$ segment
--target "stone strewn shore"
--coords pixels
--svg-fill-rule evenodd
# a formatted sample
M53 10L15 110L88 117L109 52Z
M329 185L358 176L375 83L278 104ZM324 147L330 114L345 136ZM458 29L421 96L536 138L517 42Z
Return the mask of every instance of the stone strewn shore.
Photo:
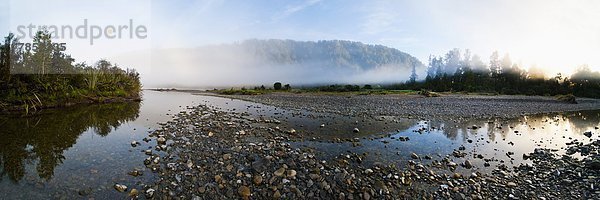
M600 110L600 99L578 98L578 104L572 104L558 101L553 97L527 96L497 96L463 95L454 94L428 98L418 95L344 95L308 94L280 93L272 93L261 95L240 95L226 96L265 104L283 108L298 109L304 109L316 112L324 112L355 116L395 116L417 118L432 120L442 120L463 121L473 119L502 118L513 118L525 114L535 114L567 111L590 110Z
M600 141L584 145L577 142L572 143L570 152L585 152L586 161L553 155L550 150L538 149L524 157L533 160L533 164L510 168L500 165L490 174L460 174L456 168L468 168L470 163L453 163L452 157L470 149L460 149L438 160L414 154L406 166L389 165L378 163L367 165L362 162L367 157L376 155L348 153L328 159L321 158L318 152L310 148L293 148L290 142L302 140L301 132L284 127L275 120L264 120L252 119L243 114L219 111L201 104L181 114L150 135L157 144L155 151L145 151L148 157L143 163L161 178L156 182L150 183L138 195L156 199L332 199L537 199L594 199L600 197L598 188L600 176L598 150Z

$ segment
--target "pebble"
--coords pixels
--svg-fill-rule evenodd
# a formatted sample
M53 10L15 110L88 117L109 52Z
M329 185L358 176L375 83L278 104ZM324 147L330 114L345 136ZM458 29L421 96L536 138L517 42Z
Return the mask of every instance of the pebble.
M139 194L138 190L136 189L132 189L129 193L128 195L133 198L137 198L137 197Z
M145 195L147 199L152 199L150 198L154 197L155 189L149 188L151 189L147 189L145 193Z
M284 175L285 171L285 170L284 168L280 168L274 172L275 177L276 176L281 177Z
M262 182L263 181L263 177L259 175L255 175L253 179L253 183L256 185L260 185Z
M414 159L419 159L419 157L416 153L412 152L414 153L411 153L411 158Z
M248 199L250 197L251 193L250 188L246 186L242 186L238 188L238 194L244 199Z
M114 187L117 191L121 192L125 192L127 190L127 186L122 184L115 184Z
M292 169L293 170L288 170L287 173L287 177L290 178L295 178L295 177L297 173L296 171Z

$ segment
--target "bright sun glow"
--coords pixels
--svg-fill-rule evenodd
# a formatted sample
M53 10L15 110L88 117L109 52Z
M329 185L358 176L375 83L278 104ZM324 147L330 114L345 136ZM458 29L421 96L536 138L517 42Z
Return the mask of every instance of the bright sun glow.
M596 19L600 19L600 12L594 12L600 10L600 5L594 1L593 3L582 1L567 4L558 2L548 3L527 14L528 18L523 18L524 21L519 23L527 24L515 38L510 38L514 42L508 42L513 47L507 47L514 60L521 61L526 68L530 67L534 65L543 69L547 75L552 76L559 72L566 74L570 74L579 66L586 64L590 66L593 70L599 70L600 62L600 32L600 26Z

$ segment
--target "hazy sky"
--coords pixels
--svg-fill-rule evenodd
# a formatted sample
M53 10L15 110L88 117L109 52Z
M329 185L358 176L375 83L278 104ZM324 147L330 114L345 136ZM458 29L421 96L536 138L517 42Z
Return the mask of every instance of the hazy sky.
M0 0L0 34L5 35L9 30L15 33L18 25L81 25L86 18L90 25L104 26L129 24L129 19L133 20L134 26L143 25L148 28L148 37L144 39L98 39L91 45L87 39L63 39L58 41L67 43L69 53L78 59L91 62L100 58L113 58L117 61L130 53L146 52L148 57L156 57L151 50L169 48L187 48L210 44L230 43L251 38L268 39L321 40L338 39L358 41L371 44L382 44L411 54L425 62L430 54L440 55L453 48L470 49L486 61L493 50L498 50L501 54L509 53L513 59L527 66L536 65L553 74L559 71L570 73L579 65L588 64L595 70L600 70L600 1L505 0L491 1L454 0L448 1L338 0L297 0L293 1L261 0L146 1L138 0L129 1L111 0L70 1L62 0L45 1L17 0ZM150 58L121 61L136 68L144 68Z

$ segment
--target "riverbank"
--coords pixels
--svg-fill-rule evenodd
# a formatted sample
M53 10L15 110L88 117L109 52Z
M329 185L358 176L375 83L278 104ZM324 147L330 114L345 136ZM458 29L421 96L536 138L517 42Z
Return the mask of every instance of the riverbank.
M189 199L263 199L267 198L286 199L441 199L453 198L462 199L487 199L491 198L512 199L592 199L600 197L600 192L597 187L600 174L598 150L600 143L597 131L590 132L589 141L573 139L564 148L571 149L569 155L576 153L584 159L555 154L556 148L536 148L523 155L506 152L506 156L482 156L476 146L460 146L447 154L437 155L410 153L397 159L409 160L406 165L396 165L392 159L386 162L364 162L380 155L376 152L368 153L350 150L329 157L316 148L298 143L314 140L302 129L292 129L287 122L288 117L270 118L268 114L257 118L251 117L243 110L220 110L208 105L199 105L177 114L172 121L163 124L162 128L149 134L156 148L142 152L149 156L143 161L147 168L157 174L161 178L155 182L147 184L139 194L129 191L130 195L138 195L158 199L178 198ZM410 137L387 136L380 138L367 137L323 142L345 143L358 146L371 140L380 140L386 146L378 151L386 151L389 142L407 145L421 137L434 137L430 131L436 131L435 127L425 126L424 133L422 128L414 129L410 136L412 140L404 143ZM478 160L497 163L490 174L473 170ZM515 163L513 167L508 167L514 157L521 157L532 162ZM502 127L503 120L490 127L500 126L499 130L512 130ZM530 101L505 100L510 103ZM533 102L545 102L549 105L554 104L539 99ZM471 102L486 101L479 97ZM519 135L518 131L509 131L509 134ZM261 111L265 108L251 107ZM533 128L544 129L544 125ZM473 126L472 130L482 128ZM359 123L370 123L366 120ZM445 101L447 97L438 100Z
M478 119L502 118L506 119L518 117L524 115L584 110L600 110L600 99L582 98L577 98L577 105L560 101L553 97L533 96L498 95L499 96L453 94L444 94L439 97L425 97L421 95L404 95L400 94L380 95L357 95L353 94L343 95L317 94L270 93L261 95L222 95L227 98L235 98L285 108L299 110L303 109L315 112L335 113L343 115L376 118L382 116L392 116L418 119L456 121L457 122Z

